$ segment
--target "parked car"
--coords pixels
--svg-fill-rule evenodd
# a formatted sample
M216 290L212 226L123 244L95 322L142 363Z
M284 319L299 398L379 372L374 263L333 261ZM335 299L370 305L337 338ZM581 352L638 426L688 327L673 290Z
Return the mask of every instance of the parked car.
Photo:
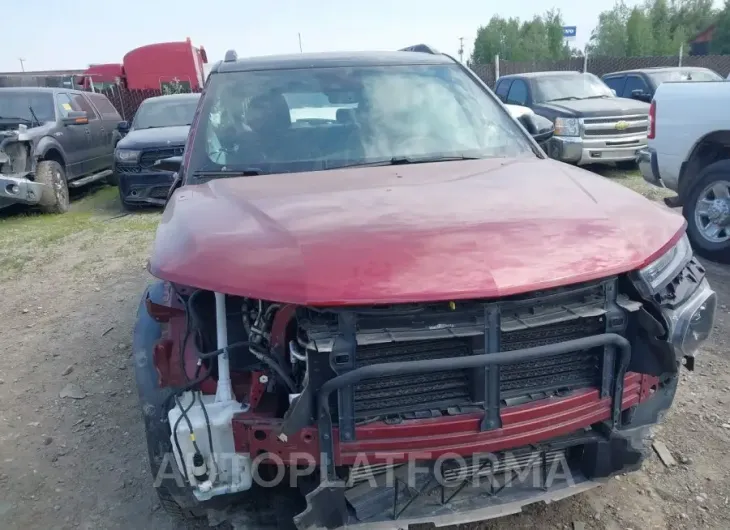
M715 81L722 80L721 76L711 69L698 67L658 67L632 70L609 73L602 76L602 80L621 97L634 99L650 103L658 86L665 82L688 81Z
M125 136L117 145L114 158L114 173L119 185L119 194L122 205L127 209L146 204L163 206L173 180L173 173L158 170L154 167L155 161L182 154L200 96L197 92L148 98L140 105L131 124L120 122L119 129Z
M13 204L36 205L43 211L49 213L63 213L69 209L69 187L78 187L112 176L114 147L120 136L116 128L122 118L104 95L61 88L46 88L24 87L20 88L0 88L0 209Z
M593 487L608 477L638 468L646 454L651 429L672 403L683 359L692 369L697 349L712 330L716 299L687 241L681 217L600 176L550 159L473 72L449 56L431 52L396 52L304 54L238 59L234 51L212 69L184 155L157 162L178 175L157 233L148 269L159 281L148 287L139 306L132 350L152 469L163 507L184 516L212 514L250 528L407 528L409 524L455 525L514 512L530 502L557 500ZM320 94L337 110L328 118L308 116L293 104L301 94ZM523 120L539 131L545 119L528 113Z
M681 206L688 225L687 230L690 241L698 254L726 263L730 263L730 112L727 103L730 99L730 84L723 80L719 82L697 83L664 83L657 89L651 107L651 124L648 147L640 155L640 166L644 179L651 183L677 192L677 196L667 199L667 205L675 207Z
M646 147L649 104L618 97L599 79L594 74L573 72L539 72L499 77L494 91L504 103L529 107L537 114L551 120L555 126L555 136L547 143L546 150L552 158L576 165L613 163L621 166L634 167L638 150Z

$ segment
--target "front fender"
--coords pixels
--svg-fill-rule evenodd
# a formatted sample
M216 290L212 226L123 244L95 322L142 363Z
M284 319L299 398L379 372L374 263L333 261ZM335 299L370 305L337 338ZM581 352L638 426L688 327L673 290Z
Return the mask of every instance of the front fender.
M172 457L171 431L167 416L169 399L172 389L159 387L158 373L154 364L154 347L162 332L161 325L149 315L146 305L147 297L160 304L164 303L164 298L166 286L165 282L157 281L147 287L138 306L136 323L133 334L133 354L135 375L147 442L151 470L154 481L160 471L169 476L171 466L178 479L164 479L161 484L180 506L191 508L197 504L189 489L185 487ZM167 469L159 469L164 462ZM170 455L165 460L165 454Z
M59 142L54 138L50 136L43 136L38 142L35 149L35 154L37 158L45 158L45 157L49 150L54 149L60 153L64 167L66 167L67 156L65 151Z

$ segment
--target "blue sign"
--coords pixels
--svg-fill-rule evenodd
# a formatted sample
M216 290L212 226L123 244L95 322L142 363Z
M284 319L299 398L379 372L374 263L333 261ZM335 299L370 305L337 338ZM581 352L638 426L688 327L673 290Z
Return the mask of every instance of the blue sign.
M563 34L564 38L569 38L576 37L577 30L577 26L563 26Z

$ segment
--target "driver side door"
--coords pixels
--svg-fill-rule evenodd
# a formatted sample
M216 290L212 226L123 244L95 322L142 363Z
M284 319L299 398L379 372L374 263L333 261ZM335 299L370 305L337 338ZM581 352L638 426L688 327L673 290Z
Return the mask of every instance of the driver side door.
M90 134L90 130L88 125L74 124L64 125L62 124L59 131L55 135L57 140L63 149L66 157L67 167L66 166L67 180L71 180L83 175L89 171L87 161L91 147ZM56 93L56 101L57 111L61 119L67 117L70 111L79 111L83 109L75 107L71 98L68 93Z

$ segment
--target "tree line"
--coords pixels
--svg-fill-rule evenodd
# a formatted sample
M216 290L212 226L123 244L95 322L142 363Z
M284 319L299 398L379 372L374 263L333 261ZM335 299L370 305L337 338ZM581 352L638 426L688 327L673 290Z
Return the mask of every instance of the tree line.
M715 23L715 28L710 53L717 54L730 54L730 0L726 0L723 8L719 10L714 9L712 0L647 0L643 5L629 8L623 0L618 0L612 8L601 13L596 27L585 50L590 55L620 57L677 55L682 48L685 54L689 53L689 40ZM517 18L492 17L487 25L479 28L475 39L471 62L475 64L491 62L498 53L501 59L515 61L546 60L557 60L583 55L583 51L570 47L564 39L562 29L564 25L561 11L553 9L530 20L521 21Z

